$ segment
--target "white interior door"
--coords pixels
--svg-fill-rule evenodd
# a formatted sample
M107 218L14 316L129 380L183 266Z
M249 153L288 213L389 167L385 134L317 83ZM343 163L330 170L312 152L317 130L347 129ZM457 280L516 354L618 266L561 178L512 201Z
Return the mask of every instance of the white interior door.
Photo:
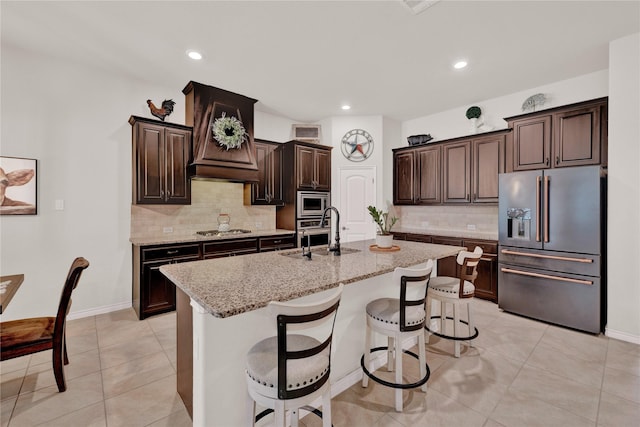
M376 167L345 167L340 169L340 196L341 218L341 242L345 242L371 239L375 238L375 226L367 210L367 206L371 205L376 206Z

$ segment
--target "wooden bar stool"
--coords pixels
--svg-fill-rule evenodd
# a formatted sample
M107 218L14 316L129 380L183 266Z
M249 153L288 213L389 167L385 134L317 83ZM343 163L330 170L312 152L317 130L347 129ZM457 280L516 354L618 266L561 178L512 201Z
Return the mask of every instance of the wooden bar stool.
M454 357L460 357L460 341L470 341L478 337L478 331L473 322L471 307L470 303L475 292L475 287L474 283L477 276L477 266L483 253L482 249L476 246L473 252L461 251L456 258L457 263L461 266L459 278L444 276L436 276L431 278L427 295L427 324L425 328L428 332L438 337L454 341ZM435 300L440 302L440 315L432 316L432 304ZM439 332L431 331L430 326L431 319L439 319ZM453 320L453 335L447 333L446 320ZM467 321L460 318L461 305L466 306L467 316ZM447 316L447 304L453 305L453 317ZM469 332L463 337L460 328L464 325Z
M426 318L425 303L429 279L433 266L433 261L429 260L423 268L395 268L392 280L399 286L400 298L381 298L370 302L366 308L366 325L365 348L364 354L361 359L361 365L364 373L361 386L367 387L369 378L385 386L395 388L395 408L398 413L403 411L402 389L421 387L426 392L426 383L430 375L430 371L426 361L424 327ZM393 361L395 357L395 383L383 380L371 373L371 353L387 350L388 358L388 371L393 370ZM403 383L402 374L402 356L403 352L419 360L421 380L413 383ZM388 346L370 348L374 332L387 336ZM402 348L402 344L406 340L414 337L418 338L419 355Z
M275 412L275 426L285 427L286 411L291 411L291 426L298 427L299 409L309 410L322 417L323 427L331 427L331 392L329 378L330 374L332 337L335 320L344 284L340 284L337 290L321 301L308 304L292 304L273 301L267 306L276 319L277 327L277 335L264 339L253 346L247 354L246 375L248 390L248 425L254 426L255 422L271 412ZM322 411L306 406L322 396ZM255 416L256 403L268 409ZM292 334L288 331L305 331L306 334Z

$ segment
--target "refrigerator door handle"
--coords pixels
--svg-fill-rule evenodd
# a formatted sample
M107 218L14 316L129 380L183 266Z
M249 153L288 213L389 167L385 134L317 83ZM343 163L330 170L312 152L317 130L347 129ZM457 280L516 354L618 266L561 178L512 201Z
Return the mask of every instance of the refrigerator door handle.
M541 214L540 205L540 192L541 180L541 176L537 176L536 179L536 241L539 242L540 240L540 229L541 223L540 218Z
M501 253L508 255L526 256L529 257L549 259L562 261L566 261L584 263L594 263L593 259L585 258L577 258L557 256L525 252L521 252L513 251L505 249L501 249Z
M584 280L558 276L544 274L512 269L503 267L501 270L504 273L508 273L538 278L548 279L552 280L568 282L587 285L593 285L593 281Z
M549 189L550 177L545 174L544 181L544 189L545 201L543 206L544 210L544 242L547 243L549 242Z

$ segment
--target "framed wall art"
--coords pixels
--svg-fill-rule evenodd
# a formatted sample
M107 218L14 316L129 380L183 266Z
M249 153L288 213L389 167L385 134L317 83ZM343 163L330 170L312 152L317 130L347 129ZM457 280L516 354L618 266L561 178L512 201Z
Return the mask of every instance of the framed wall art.
M32 159L0 156L0 215L37 215L37 159Z

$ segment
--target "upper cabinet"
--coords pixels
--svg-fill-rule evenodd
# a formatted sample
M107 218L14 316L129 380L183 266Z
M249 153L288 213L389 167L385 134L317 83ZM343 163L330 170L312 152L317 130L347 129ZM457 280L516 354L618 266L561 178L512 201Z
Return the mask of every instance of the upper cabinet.
M298 190L331 191L331 151L332 147L311 143L296 141L290 141L284 145L285 154L284 161L284 176L296 178L294 187Z
M250 191L250 203L253 205L271 205L280 206L284 205L283 192L282 168L283 164L283 153L282 144L263 140L255 139L257 166L258 164L258 181L244 188Z
M509 131L500 130L479 135L468 136L421 146L394 149L393 177L394 205L419 205L475 203L498 203L498 174L504 171L504 158L505 136Z
M507 171L515 171L600 164L607 165L607 109L608 97L597 99L527 114L505 118L513 132L507 143Z
M193 127L193 163L190 167L190 173L195 177L221 179L236 181L253 182L257 181L258 171L254 141L254 105L257 100L241 95L210 86L191 81L183 90L186 99L185 108L186 124ZM217 139L213 126L222 118L233 119L238 121L223 129L227 136L238 135L240 128L236 124L240 122L244 129L246 138L239 146L230 145L226 139Z
M132 164L133 204L190 204L191 200L190 181L187 175L187 166L190 161L192 132L190 127L183 126L135 116L131 116L129 122L132 126L133 160Z

